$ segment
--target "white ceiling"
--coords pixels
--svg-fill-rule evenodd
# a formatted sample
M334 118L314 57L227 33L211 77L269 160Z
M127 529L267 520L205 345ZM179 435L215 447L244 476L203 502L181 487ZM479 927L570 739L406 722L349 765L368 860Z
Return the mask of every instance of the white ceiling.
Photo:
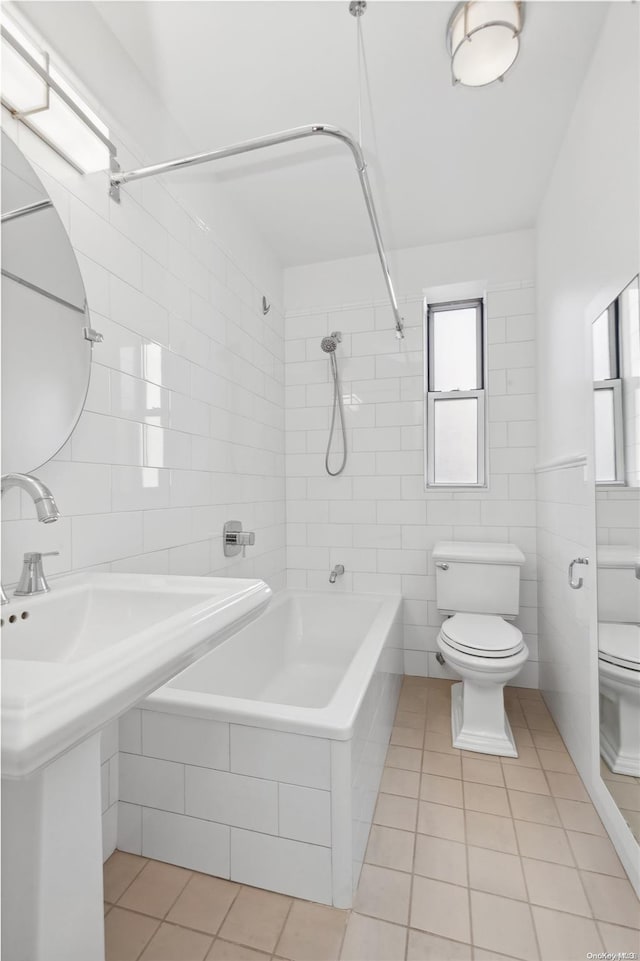
M481 89L452 87L445 43L446 25L454 3L431 0L371 0L362 22L370 87L363 119L363 142L369 163L388 249L490 234L532 226L608 4L597 2L528 2L520 57L505 82ZM112 2L100 0L94 6L143 76L185 132L185 151L210 149L304 123L329 122L357 133L356 22L348 13L348 0L265 0ZM285 146L172 175L184 179L216 177L224 182L286 267L371 252L372 238L351 157L341 144L318 140Z

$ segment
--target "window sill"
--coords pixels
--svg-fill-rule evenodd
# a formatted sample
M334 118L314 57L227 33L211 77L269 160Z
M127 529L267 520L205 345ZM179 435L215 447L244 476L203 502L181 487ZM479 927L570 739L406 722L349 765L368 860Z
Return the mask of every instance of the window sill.
M454 493L477 492L487 491L489 488L489 484L483 484L481 485L425 485L424 487L425 493Z

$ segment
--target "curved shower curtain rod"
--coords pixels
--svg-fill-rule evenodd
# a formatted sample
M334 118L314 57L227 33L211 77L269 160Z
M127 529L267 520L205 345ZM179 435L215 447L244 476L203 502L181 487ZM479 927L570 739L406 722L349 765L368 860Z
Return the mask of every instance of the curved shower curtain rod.
M403 339L403 320L400 314L383 242L365 162L361 147L349 134L337 127L326 124L314 124L287 130L208 152L147 166L122 173L117 162L112 156L112 169L110 183L110 195L116 202L120 202L120 187L125 183L205 163L284 143L319 135L329 136L343 142L350 150L355 162L384 277L394 316L396 336Z

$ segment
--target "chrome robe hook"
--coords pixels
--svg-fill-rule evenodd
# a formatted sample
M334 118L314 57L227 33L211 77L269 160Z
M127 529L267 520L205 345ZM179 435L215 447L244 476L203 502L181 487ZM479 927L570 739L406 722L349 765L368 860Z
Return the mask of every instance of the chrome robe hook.
M589 559L584 557L579 557L573 559L570 563L568 569L568 579L569 585L572 589L577 590L583 586L583 577L574 578L573 569L576 564L589 565Z

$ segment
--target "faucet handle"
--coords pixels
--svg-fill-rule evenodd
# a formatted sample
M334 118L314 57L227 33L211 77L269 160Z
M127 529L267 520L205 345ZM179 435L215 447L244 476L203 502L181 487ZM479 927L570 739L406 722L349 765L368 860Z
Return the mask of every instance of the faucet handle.
M48 556L54 556L59 555L60 551L54 551L50 552L26 552L24 555L24 564L22 574L14 595L21 596L28 596L36 594L46 593L50 589L45 576L42 566L42 558Z

